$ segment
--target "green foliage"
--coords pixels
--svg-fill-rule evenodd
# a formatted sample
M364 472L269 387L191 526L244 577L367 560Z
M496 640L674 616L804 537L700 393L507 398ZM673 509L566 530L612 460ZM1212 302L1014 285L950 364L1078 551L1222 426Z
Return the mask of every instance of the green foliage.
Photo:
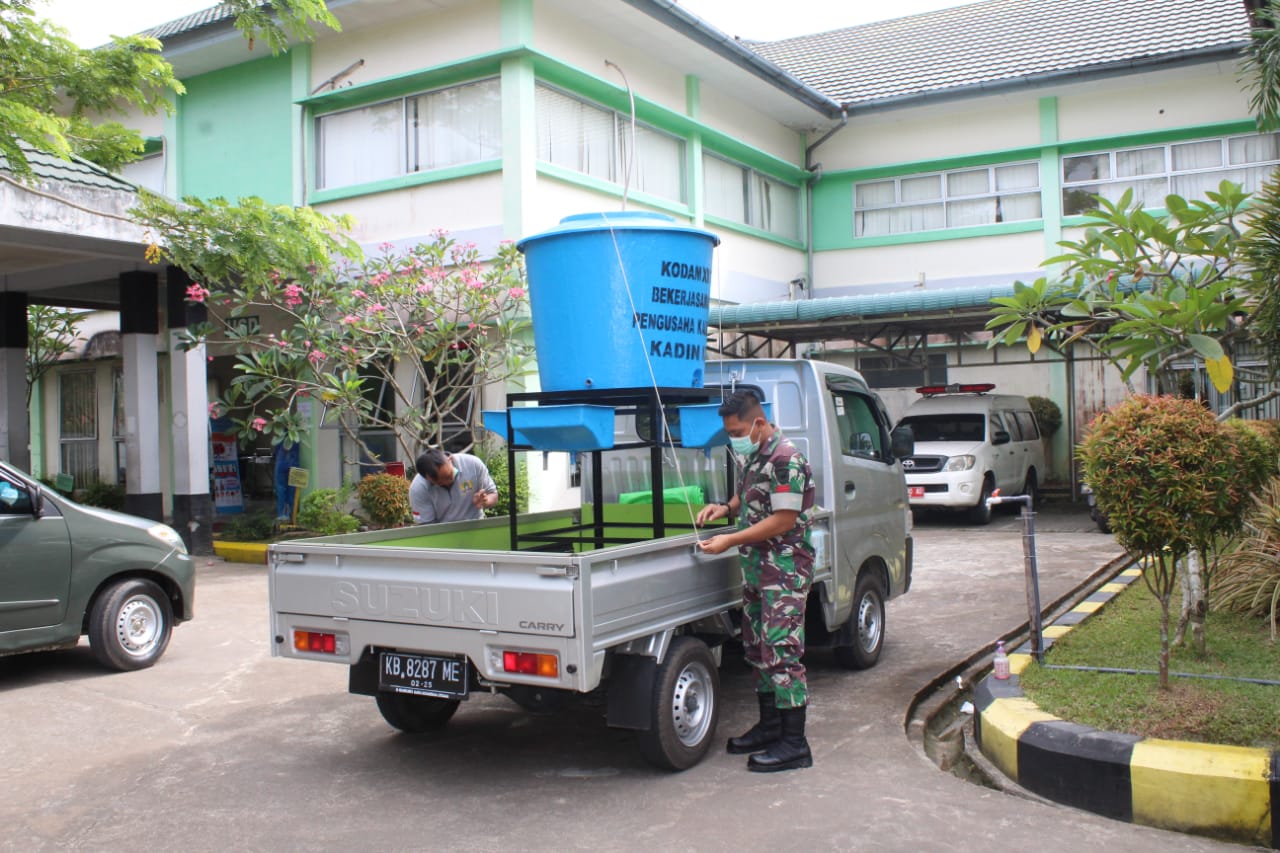
M1264 7L1253 12L1256 26L1251 32L1251 40L1242 63L1243 76L1247 78L1250 95L1250 108L1256 117L1259 130L1265 131L1274 130L1280 127L1280 28L1280 8L1274 0L1270 0Z
M239 238L213 231L182 234L176 246L171 235L182 224L171 216L164 228L171 241L166 251L185 268L212 271L212 276L188 289L190 298L208 304L211 321L191 328L191 342L206 340L216 331L237 353L237 375L217 405L234 418L241 438L264 432L275 441L299 441L305 430L296 403L303 397L318 400L333 423L372 460L378 456L362 442L366 429L384 430L397 436L403 458L413 458L421 446L438 445L447 423L470 418L479 385L521 374L531 358L523 261L512 243L502 243L495 258L482 261L474 244L460 244L440 230L428 241L399 252L386 243L377 257L338 265L308 254L284 256L285 268L263 267L274 259L254 241L234 267L216 266L226 243L235 252ZM283 329L268 334L236 328L235 319L246 312L282 318ZM233 276L234 269L251 266L259 271L255 275ZM326 224L317 220L307 223L313 233Z
M141 37L115 38L110 45L93 50L82 49L68 39L65 29L35 16L30 0L0 0L0 151L7 163L6 169L19 178L31 178L31 169L25 152L34 148L65 159L79 155L111 170L140 157L144 148L141 134L116 122L101 122L101 116L124 115L133 107L148 115L173 109L168 97L186 91L160 53L160 41Z
M143 155L144 143L139 131L103 118L115 115L173 113L170 97L186 92L162 54L159 40L139 36L113 37L111 44L84 50L70 41L64 28L35 15L32 0L0 0L0 151L8 171L20 179L32 177L26 151L37 149L64 159L79 156L113 171ZM322 0L274 0L268 5L255 0L228 0L227 5L251 49L256 39L264 39L274 54L286 49L290 38L305 42L313 39L312 23L338 30L341 26Z
M375 526L382 528L399 527L411 521L411 508L409 498L409 481L404 477L386 473L367 476L357 484L357 491L361 507Z
M27 323L28 341L26 359L26 404L30 410L32 391L42 376L64 356L74 350L78 332L76 323L79 313L70 309L41 305L29 305L27 311Z
M485 463L498 489L499 499L496 505L485 509L486 516L494 516L507 515L510 495L508 462L506 448L498 443L485 442L475 445L470 451ZM516 492L517 514L522 514L528 511L530 494L525 460L517 455L516 476Z
M1254 499L1253 507L1244 520L1244 534L1221 560L1211 595L1214 607L1267 619L1273 643L1280 632L1280 479L1272 478Z
M1188 200L1175 194L1165 197L1166 214L1157 216L1143 209L1128 189L1115 203L1099 195L1083 239L1059 242L1065 252L1043 262L1059 272L1029 284L1015 282L1015 295L994 299L993 317L986 326L995 333L991 345L1010 345L1027 336L1029 347L1041 338L1060 350L1081 341L1116 366L1127 381L1139 367L1145 367L1167 393L1175 389L1174 361L1194 357L1203 360L1216 387L1223 392L1230 386L1237 368L1231 357L1232 348L1256 332L1251 312L1259 296L1277 286L1240 261L1242 226L1251 197L1237 185L1225 180L1203 200Z
M1048 398L1040 396L1031 396L1027 398L1038 425L1043 435L1047 437L1052 436L1061 426L1063 419L1061 410L1057 404Z
M354 532L359 528L359 520L345 510L345 506L350 493L350 485L339 489L318 489L311 492L301 499L297 519L300 526L323 535L330 535Z
M85 505L118 511L123 511L125 506L125 487L120 484L109 483L99 480L94 480L86 485L81 489L77 489L77 501Z
M228 541L243 542L258 542L271 540L276 530L276 520L273 512L265 510L257 510L232 516L221 525L221 538Z
M1230 432L1220 426L1213 415L1195 401L1165 396L1138 395L1100 414L1089 427L1088 433L1078 450L1084 478L1095 492L1098 506L1109 518L1118 541L1133 553L1156 556L1168 548L1178 558L1196 547L1204 547L1212 538L1236 525L1249 493L1249 476L1241 470L1241 453Z

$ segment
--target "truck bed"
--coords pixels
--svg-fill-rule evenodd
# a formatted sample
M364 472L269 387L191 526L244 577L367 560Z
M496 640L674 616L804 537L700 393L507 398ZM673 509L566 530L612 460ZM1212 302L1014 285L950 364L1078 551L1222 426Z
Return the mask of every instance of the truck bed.
M508 518L482 520L279 543L271 546L269 576L274 654L352 664L370 647L469 657L485 681L523 683L587 692L600 683L606 649L723 612L740 604L741 576L736 551L713 557L695 554L696 533L685 533L652 540L596 548L586 541L575 552L510 551ZM555 653L560 661L557 679L503 672L501 654L512 649ZM296 649L290 639L295 629L346 636L332 653ZM521 516L521 531L553 530L577 520L568 511ZM618 516L606 509L607 520L625 519L644 508L629 507Z

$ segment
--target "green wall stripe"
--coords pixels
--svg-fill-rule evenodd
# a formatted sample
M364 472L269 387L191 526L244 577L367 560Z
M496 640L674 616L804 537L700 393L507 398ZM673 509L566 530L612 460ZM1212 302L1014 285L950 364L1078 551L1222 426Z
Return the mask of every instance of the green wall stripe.
M504 165L501 160L495 159L414 173L362 184L312 191L309 197L310 202L314 204L367 195L501 171Z
M509 48L478 55L452 62L387 77L299 99L298 103L307 106L310 115L314 115L371 104L416 93L430 89L445 87L476 78L496 76L504 59L525 53L524 48Z
M1059 139L1058 112L1058 102L1056 97L1044 97L1039 100L1041 141L1045 147L1041 151L1039 172L1041 188L1042 218L1044 224L1043 241L1045 258L1059 254L1058 243L1062 238L1062 205L1060 160L1061 152L1057 144Z
M503 226L505 238L515 240L525 235L528 218L525 213L534 200L537 179L536 162L535 81L531 58L523 55L510 57L503 62L501 76L502 131L503 139Z
M1198 138L1248 133L1258 131L1253 119L1222 122L1140 133L1072 140L1068 142L1060 142L1060 148L1064 154L1074 154L1088 151L1103 150L1169 143Z
M294 205L306 204L308 177L306 173L306 165L310 160L307 154L308 135L305 128L306 120L305 108L296 102L309 94L312 68L312 56L311 45L305 43L293 47L288 54L291 60L291 88L293 100L290 111L291 120L290 137L294 166L291 170L292 196Z

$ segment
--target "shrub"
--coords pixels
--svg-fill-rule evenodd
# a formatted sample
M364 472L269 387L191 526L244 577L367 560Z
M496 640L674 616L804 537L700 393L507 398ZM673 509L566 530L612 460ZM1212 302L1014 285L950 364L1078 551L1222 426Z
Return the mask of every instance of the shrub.
M80 503L90 506L119 511L123 511L125 504L125 487L120 484L112 484L97 479L87 484L81 493L78 499Z
M1255 498L1253 508L1244 518L1244 534L1233 550L1222 558L1211 594L1214 606L1267 619L1273 641L1280 632L1280 478L1272 478Z
M1031 396L1027 398L1040 430L1045 437L1051 437L1060 427L1063 421L1062 412L1058 405L1048 398L1040 396Z
M488 469L498 489L499 501L495 506L485 510L486 516L499 516L508 514L509 489L508 476L508 464L506 448L498 444L481 443L474 446L471 452L483 461ZM518 515L527 512L529 505L529 486L525 462L518 455L516 469L516 483L515 490Z
M323 535L330 535L353 532L359 528L359 520L344 509L350 490L350 486L345 486L341 489L316 489L301 499L298 517L299 525Z
M1169 605L1176 579L1178 562L1194 550L1204 554L1216 537L1237 527L1252 480L1240 471L1242 453L1234 435L1197 402L1173 397L1140 395L1131 398L1096 417L1078 451L1084 478L1094 490L1099 510L1106 515L1118 541L1129 550L1148 559L1142 579L1161 604L1161 646L1159 666L1161 688L1168 690L1169 630Z
M357 489L360 505L372 523L378 527L385 528L401 526L409 522L411 515L409 496L409 482L405 477L384 473L365 477L359 482Z
M276 521L273 512L266 510L257 510L234 516L221 524L221 536L224 540L243 542L257 542L270 540L274 534Z

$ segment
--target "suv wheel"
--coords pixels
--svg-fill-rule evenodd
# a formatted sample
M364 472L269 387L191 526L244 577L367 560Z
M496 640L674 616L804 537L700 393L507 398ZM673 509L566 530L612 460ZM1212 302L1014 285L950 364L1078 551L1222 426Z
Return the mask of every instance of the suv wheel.
M1022 492L1022 494L1030 497L1030 510L1034 511L1038 508L1040 501L1040 496L1036 471L1030 468L1027 473Z
M985 525L990 522L992 515L992 510L987 501L991 496L993 491L992 478L988 476L984 479L980 497L976 505L970 508L967 513L968 520L975 525Z

